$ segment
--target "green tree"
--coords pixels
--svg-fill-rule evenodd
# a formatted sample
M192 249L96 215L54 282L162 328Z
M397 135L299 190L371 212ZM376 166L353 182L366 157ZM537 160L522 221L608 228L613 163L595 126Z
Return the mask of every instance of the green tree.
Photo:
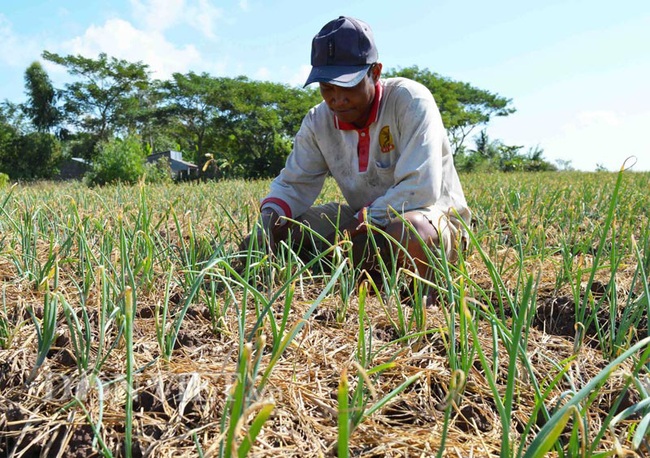
M489 137L486 130L484 128L475 139L475 149L469 151L473 154L476 154L480 157L484 159L492 159L499 155L500 149L503 145L501 141L497 140L493 142Z
M15 136L19 134L17 129L10 121L7 111L6 105L0 105L0 153L6 145L12 141Z
M576 169L572 166L572 162L571 160L557 159L555 161L557 165L557 168L561 171L573 171Z
M294 88L282 85L269 86L269 88L272 92L270 96L274 98L281 118L282 126L282 131L292 139L297 133L302 123L303 118L311 108L318 104L323 100L319 90L315 87L301 88Z
M133 132L137 132L141 137L146 145L147 151L152 152L171 150L180 151L182 148L174 137L170 125L176 124L174 120L159 108L166 103L163 92L159 89L165 83L158 80L152 80L149 90L138 92L138 107L133 118Z
M228 135L226 140L229 163L240 164L236 171L239 176L246 178L258 178L274 176L278 174L291 150L294 138L304 117L310 108L322 100L318 92L291 87L277 83L253 81L239 78L235 89L234 104L230 113L237 121L229 126Z
M229 151L241 165L241 175L246 178L257 178L276 174L281 168L291 149L290 140L283 130L281 113L278 109L278 102L288 95L282 86L274 83L247 81L242 81L238 86L232 113L238 121L232 125L229 131Z
M524 170L529 171L556 171L559 169L557 167L543 158L544 150L538 145L529 149L525 156Z
M183 150L192 154L189 158L200 166L212 156L211 164L219 167L219 176L257 177L262 176L271 176L279 172L291 148L291 144L304 116L311 107L321 100L316 91L293 88L277 83L251 81L245 77L229 78L216 78L204 73L200 75L191 72L187 74L174 74L171 81L161 83L160 90L163 102L157 115L161 128L171 133Z
M543 159L544 150L538 146L529 149L526 153L522 153L523 146L507 145L500 140L491 140L484 128L474 139L475 145L474 149L465 149L455 157L456 168L463 171L492 171L496 170L504 172L515 171L552 171L557 170L555 166Z
M29 124L26 120L24 112L19 106L5 101L0 107L0 172L7 174L12 179L24 179L28 180L42 178L52 178L57 172L56 167L61 156L61 145L57 138L48 133L30 131Z
M59 140L51 134L42 132L32 132L24 135L15 134L10 137L9 142L5 140L0 148L0 171L5 173L13 179L31 180L45 178L52 178L56 175L58 164L61 158L62 150Z
M511 100L485 90L476 88L468 83L456 81L446 77L441 76L426 69L421 69L415 66L405 68L399 69L392 69L386 72L386 77L404 77L412 79L421 83L431 91L435 98L441 114L443 122L448 132L451 145L455 155L463 151L464 143L473 130L480 125L486 125L493 116L506 116L516 111L511 105Z
M21 105L5 100L0 105L0 124L5 126L17 134L21 134L29 132L31 130L30 123Z
M183 151L190 153L189 159L200 165L204 161L207 153L215 155L223 148L216 139L223 136L225 125L233 121L231 117L231 108L234 102L233 80L226 78L216 78L204 73L199 75L191 72L187 74L174 73L171 80L161 83L159 90L163 102L156 114L159 125L167 130L176 140Z
M0 106L0 172L4 172L5 174L10 175L7 171L11 169L10 158L14 157L15 144L20 135L20 133L17 128L10 123L4 106Z
M77 81L67 84L61 94L66 120L82 133L89 133L99 141L105 141L119 133L125 134L136 129L136 120L140 113L141 95L149 89L150 81L147 70L148 66L140 62L132 63L102 54L96 59L87 58L80 55L61 56L44 50L42 58L65 67L71 75L78 77ZM91 156L93 152L86 152L85 157Z
M39 132L48 132L57 125L60 119L60 112L56 106L57 96L56 92L47 73L39 62L34 62L25 70L25 85L27 98L27 102L22 106L24 111L31 121L35 129Z
M454 159L457 169L468 172L473 171L486 171L498 168L495 164L500 155L500 151L503 145L499 140L493 141L487 133L486 129L482 129L478 135L474 137L475 144L474 148L463 147L461 151L457 152Z
M102 185L119 182L131 184L135 183L142 177L145 172L145 164L144 166L145 153L141 139L135 136L131 135L124 139L116 138L100 143L98 147L98 153L93 162L92 170L86 174L85 180L90 186L98 185Z

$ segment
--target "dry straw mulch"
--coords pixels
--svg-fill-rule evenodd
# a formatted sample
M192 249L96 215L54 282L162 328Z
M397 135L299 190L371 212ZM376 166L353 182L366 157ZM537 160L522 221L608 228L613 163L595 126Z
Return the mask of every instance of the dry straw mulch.
M98 456L99 451L91 424L103 416L99 433L114 455L123 456L125 389L125 350L123 342L114 350L100 372L103 392L78 373L63 314L59 315L59 336L38 376L30 385L25 383L35 361L37 344L28 306L37 312L42 305L42 293L13 278L9 264L3 263L2 287L12 321L21 323L9 349L0 351L0 456ZM205 304L193 305L184 322L177 347L170 362L162 361L156 341L153 311L163 289L140 295L134 333L136 366L142 368L135 378L133 456L198 456L196 441L206 456L215 456L219 450L221 420L226 398L235 379L238 339L235 313L225 316L219 333L214 333ZM337 441L337 388L343 371L347 371L353 390L361 380L353 363L356 357L359 328L357 297L352 295L344 322L334 319L341 300L333 297L323 303L274 368L268 385L253 401L274 403L275 408L252 450L252 456L284 457L331 456ZM393 360L397 364L373 380L373 389L379 399L416 373L419 379L379 411L358 425L351 437L352 456L431 456L438 452L443 432L445 403L452 375L447 352L446 303L427 309L427 327L431 332L423 338L400 341L377 297L367 298L365 331L371 338L372 366ZM444 456L479 457L499 456L503 426L482 367L476 360L466 378L465 389L453 407ZM545 383L559 371L553 362L570 361L574 345L571 336L549 334L544 319L529 331L528 353L538 380ZM516 445L534 409L534 391L521 366L509 434ZM585 344L571 362L568 372L578 389L607 364L598 350ZM625 367L621 367L600 391L590 410L590 431L595 431L625 384ZM319 291L317 283L297 292L292 307L291 322L301 318ZM509 357L503 347L498 347L498 382L503 390ZM485 322L480 322L481 347L491 356L493 329ZM572 387L562 382L549 397L548 409L561 400L561 392ZM540 297L537 301L541 307L554 298ZM75 397L87 409L89 418L74 401ZM268 364L269 355L263 355L261 368ZM477 268L477 281L487 282Z

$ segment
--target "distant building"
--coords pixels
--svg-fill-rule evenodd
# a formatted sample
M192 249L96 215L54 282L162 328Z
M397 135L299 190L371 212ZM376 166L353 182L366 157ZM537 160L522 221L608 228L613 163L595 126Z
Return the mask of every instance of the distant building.
M88 161L84 159L80 158L72 157L62 161L59 167L60 172L58 178L62 180L75 180L73 179L81 180L86 172L92 168L92 164Z
M146 159L146 162L151 163L156 162L162 158L168 158L174 179L181 180L187 179L198 176L199 167L192 163L183 160L181 151L173 151L168 151L160 152L149 155Z

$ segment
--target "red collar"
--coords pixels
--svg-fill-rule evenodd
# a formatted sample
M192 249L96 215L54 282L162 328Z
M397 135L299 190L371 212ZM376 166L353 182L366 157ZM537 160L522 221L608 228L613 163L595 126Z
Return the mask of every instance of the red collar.
M341 122L334 114L334 122L336 127L341 130L361 130L366 129L373 123L377 121L379 107L382 95L382 87L379 81L375 84L375 97L373 101L370 113L366 125L362 127L358 127L351 123Z

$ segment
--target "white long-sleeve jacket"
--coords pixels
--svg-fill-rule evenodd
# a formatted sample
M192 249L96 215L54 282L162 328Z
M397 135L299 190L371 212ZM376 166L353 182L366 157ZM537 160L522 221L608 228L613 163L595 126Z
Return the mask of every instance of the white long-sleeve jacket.
M430 91L420 83L404 78L390 78L379 81L368 125L361 129L339 121L324 102L311 109L304 119L284 168L272 183L269 194L262 200L262 208L271 206L284 216L296 219L311 206L319 195L328 172L332 175L350 207L360 215L362 209L366 206L368 218L375 224L386 226L395 215L390 208L403 212L417 209L432 210L448 215L451 221L456 220L454 209L469 224L470 214L454 164L449 142L438 108Z

